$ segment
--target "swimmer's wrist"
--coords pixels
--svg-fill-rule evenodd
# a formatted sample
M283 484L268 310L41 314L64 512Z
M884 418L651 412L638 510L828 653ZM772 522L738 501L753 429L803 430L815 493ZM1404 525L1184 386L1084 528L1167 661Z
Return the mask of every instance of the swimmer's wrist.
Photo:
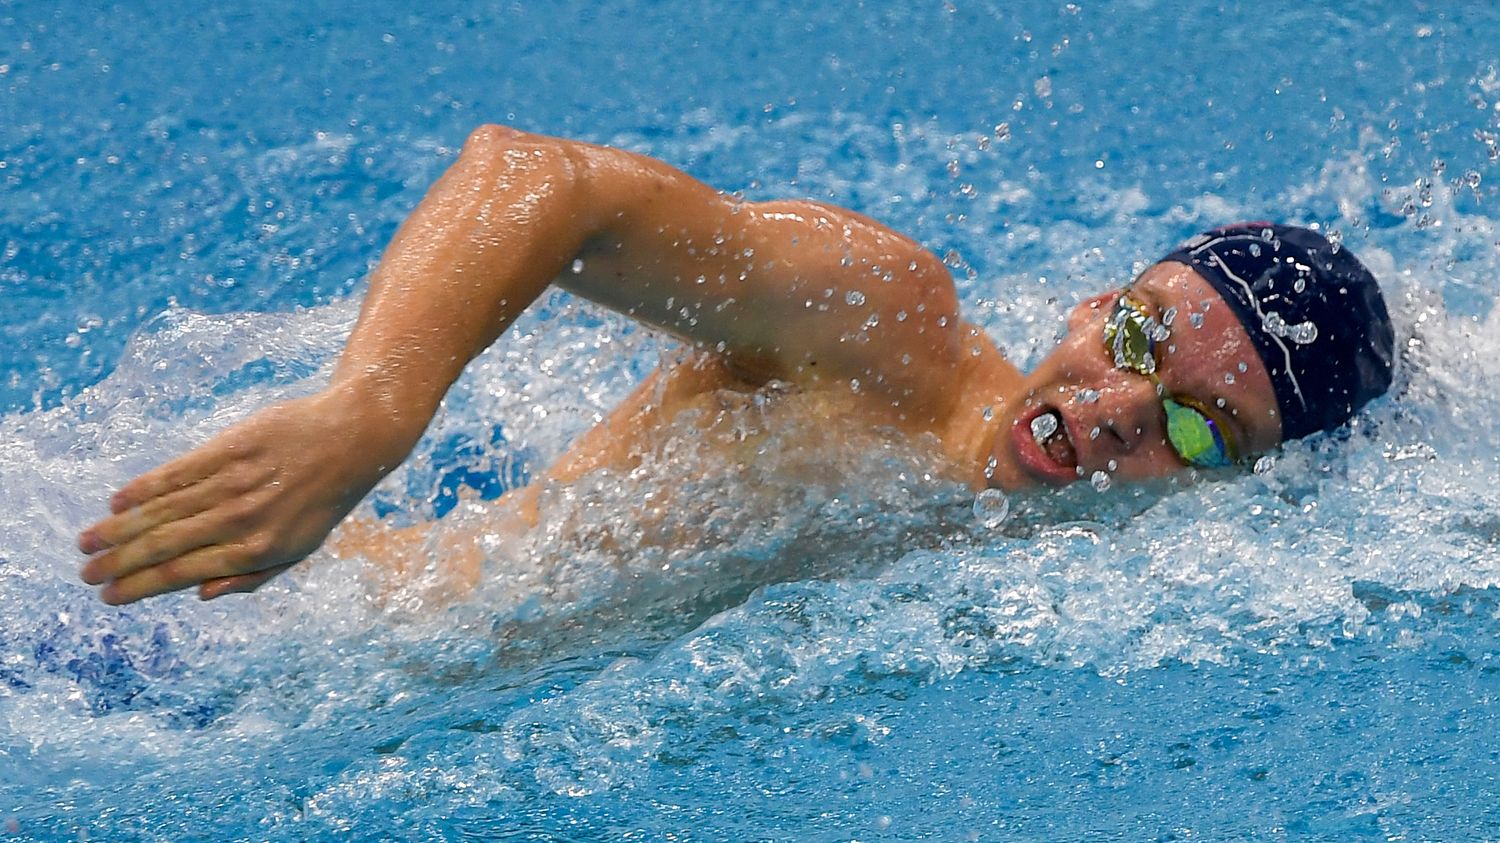
M429 403L373 378L337 379L319 396L326 408L328 422L341 433L352 436L360 445L362 453L381 464L383 473L392 469L404 459L420 438L436 411L436 402Z

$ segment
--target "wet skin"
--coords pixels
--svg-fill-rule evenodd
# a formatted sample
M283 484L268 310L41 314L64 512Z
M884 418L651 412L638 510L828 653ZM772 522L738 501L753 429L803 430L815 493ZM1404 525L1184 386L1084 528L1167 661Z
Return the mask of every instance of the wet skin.
M807 201L746 203L720 193L656 160L614 149L487 126L473 133L459 157L402 225L373 274L360 316L326 390L270 407L124 486L110 501L111 514L81 532L82 578L115 604L196 585L202 598L255 589L316 550L377 481L406 457L467 362L495 340L552 284L665 331L700 349L691 368L658 372L548 470L543 482L566 483L602 466L631 466L643 437L697 398L721 390L753 391L772 381L823 394L842 406L838 418L934 437L946 464L935 468L978 487L1058 486L1103 469L1122 481L1163 476L1184 469L1165 441L1163 408L1149 379L1114 368L1100 336L1115 293L1101 295L1074 308L1067 336L1037 370L1023 377L979 330L961 321L955 287L941 261L919 244L855 212ZM1238 436L1241 455L1272 448L1280 436L1270 384L1241 326L1204 280L1186 267L1166 263L1145 272L1132 289L1157 314L1174 305L1179 314L1160 356L1160 381L1174 394L1227 403L1221 421ZM413 552L426 528L395 536L363 523L343 531L341 550L378 559ZM1061 465L1031 439L1030 420L1048 409L1058 412L1078 465ZM535 488L509 494L495 506L496 520L535 522ZM1095 403L1077 399L1084 387L1099 392Z

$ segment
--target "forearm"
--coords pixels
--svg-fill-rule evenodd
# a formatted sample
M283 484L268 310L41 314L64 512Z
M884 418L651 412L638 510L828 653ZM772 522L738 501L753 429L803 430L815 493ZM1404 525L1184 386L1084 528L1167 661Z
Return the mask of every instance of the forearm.
M497 127L484 127L472 134L455 164L438 180L393 238L372 277L359 320L337 365L330 389L363 408L389 449L404 456L436 411L439 401L470 360L502 334L573 258L589 235L588 219L579 202L574 169L565 146Z

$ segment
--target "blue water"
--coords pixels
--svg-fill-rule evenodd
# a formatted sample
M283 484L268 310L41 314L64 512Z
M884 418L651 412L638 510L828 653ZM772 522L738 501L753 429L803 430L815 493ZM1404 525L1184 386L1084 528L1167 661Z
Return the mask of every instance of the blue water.
M1294 2L745 3L427 2L418 10L281 0L192 12L165 4L0 4L0 683L0 832L21 839L1082 840L1500 839L1500 492L1500 225L1499 9L1483 3L1368 3L1332 11ZM101 512L111 488L266 404L324 383L378 251L473 127L488 120L642 150L747 198L823 197L882 219L948 257L969 312L1021 364L1041 359L1072 302L1128 277L1181 237L1212 223L1266 217L1318 224L1342 237L1384 280L1405 350L1395 399L1378 402L1349 434L1291 445L1255 473L1157 488L1018 498L1000 530L973 524L964 492L923 478L920 455L874 440L858 460L787 449L757 479L775 506L689 446L662 449L643 478L593 478L544 510L543 533L491 556L486 587L454 607L417 588L380 600L355 563L319 557L256 595L203 604L183 595L109 609L76 580L72 535ZM540 469L666 353L671 344L558 294L470 367L411 461L374 492L363 514L462 522L461 489L492 498ZM666 489L682 524L712 524L712 538L670 552L653 548L631 525Z

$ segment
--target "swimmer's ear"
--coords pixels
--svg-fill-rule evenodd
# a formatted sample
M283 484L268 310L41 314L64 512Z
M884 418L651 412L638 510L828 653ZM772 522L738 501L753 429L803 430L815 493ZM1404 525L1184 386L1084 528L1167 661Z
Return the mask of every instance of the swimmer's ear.
M1090 297L1082 301L1072 309L1068 318L1068 328L1070 332L1079 330L1099 315L1100 311L1108 312L1121 295L1121 291L1113 290Z

